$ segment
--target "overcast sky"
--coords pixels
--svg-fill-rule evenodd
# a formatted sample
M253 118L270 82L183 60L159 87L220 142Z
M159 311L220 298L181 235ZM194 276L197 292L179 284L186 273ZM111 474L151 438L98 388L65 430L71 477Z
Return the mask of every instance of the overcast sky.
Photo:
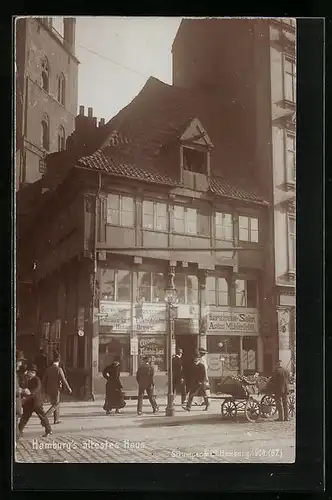
M93 108L94 116L108 120L131 101L140 91L149 76L154 76L168 83L172 83L171 46L182 18L134 17L127 18L115 17L76 17L76 54L81 63L79 67L78 104ZM55 29L61 29L62 20L58 18L53 21ZM120 65L130 68L131 70L125 68Z

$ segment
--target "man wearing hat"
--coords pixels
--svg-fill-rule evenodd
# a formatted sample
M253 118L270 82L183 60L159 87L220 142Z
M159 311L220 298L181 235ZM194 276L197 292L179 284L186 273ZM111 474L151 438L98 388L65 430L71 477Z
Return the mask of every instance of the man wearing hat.
M29 395L30 391L25 387L26 379L25 381L26 372L26 368L25 364L26 360L24 356L22 351L16 350L16 389L15 393L16 397L16 406L15 410L16 418L16 440L19 436L19 427L18 427L22 412L22 397L25 395Z
M142 363L139 367L136 374L136 378L138 385L137 413L138 415L142 415L142 410L144 393L146 392L154 414L158 412L159 408L155 397L154 390L155 385L154 378L154 370L151 365L149 356L142 359Z
M182 405L186 403L186 391L185 386L183 369L182 358L183 350L177 347L176 353L172 359L172 365L173 387L173 393L174 395L179 392L181 395L181 403Z
M46 415L48 415L53 411L54 420L54 424L58 424L61 423L59 416L60 396L60 392L62 388L66 388L70 395L73 392L65 376L62 368L60 365L60 359L59 355L55 355L52 365L47 369L43 381L46 392L50 399L51 405L49 409L47 410Z
M284 368L281 360L279 360L276 365L276 367L271 377L269 382L272 386L275 397L276 405L278 413L278 417L277 421L288 421L288 404L289 382L289 372Z
M23 414L21 418L18 426L19 432L19 436L22 436L23 430L26 425L31 417L32 413L36 413L40 419L41 423L45 429L44 437L46 437L52 433L51 427L43 408L42 401L41 388L42 388L40 379L36 376L37 370L36 365L32 365L27 368L27 378L26 387L29 391L23 400L22 407L23 405Z
M205 406L205 410L207 410L209 406L209 401L206 393L207 385L207 375L205 366L201 359L201 356L197 355L194 360L192 372L192 377L187 405L182 407L186 410L190 412L192 402L195 396L202 396L204 400Z

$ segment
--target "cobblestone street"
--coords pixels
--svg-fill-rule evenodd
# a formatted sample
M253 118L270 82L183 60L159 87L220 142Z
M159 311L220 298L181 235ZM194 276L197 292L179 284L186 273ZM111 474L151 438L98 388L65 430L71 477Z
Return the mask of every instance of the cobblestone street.
M102 400L91 403L61 403L62 423L53 427L53 434L46 439L41 437L42 430L37 416L31 419L16 449L16 462L36 462L122 463L149 462L186 463L247 462L290 463L295 461L295 421L277 422L270 420L261 420L251 424L240 418L236 422L222 421L220 413L220 402L213 401L208 413L194 406L190 414L181 409L181 405L176 405L175 417L165 417L164 406L160 400L160 413L153 416L147 401L144 406L145 412L140 418L136 414L136 401L128 401L123 414L106 416L102 408Z

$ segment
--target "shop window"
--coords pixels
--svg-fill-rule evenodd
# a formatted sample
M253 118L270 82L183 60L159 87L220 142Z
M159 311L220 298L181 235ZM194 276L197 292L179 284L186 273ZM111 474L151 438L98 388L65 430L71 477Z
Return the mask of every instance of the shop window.
M254 242L258 242L258 219L253 217L243 216L239 216L239 240L242 241Z
M217 277L209 276L206 281L206 303L209 305L214 305L221 306L228 305L229 303L228 283L226 278Z
M127 302L131 301L131 274L130 270L110 269L105 268L101 270L100 291L100 300L119 301Z
M99 366L98 368L99 372L102 372L104 368L113 362L115 356L121 356L121 361L120 370L124 372L129 372L130 352L130 340L129 336L113 335L115 336L104 334L99 336Z
M58 151L62 151L65 150L65 131L63 127L64 126L60 126L58 132Z
M240 341L239 337L226 336L228 337L219 337L218 343L223 344L219 347L221 354L222 359L223 357L223 375L239 372L240 366L239 362L240 348Z
M134 227L134 199L131 197L114 194L109 194L107 201L107 221L109 224L128 227Z
M296 220L294 216L289 215L288 218L288 242L289 264L289 271L294 272L296 268Z
M149 336L141 335L139 338L139 363L142 364L144 356L149 356L150 360L156 371L166 371L166 336L164 335Z
M254 280L249 280L239 279L235 281L235 286L236 306L255 308L257 307L257 282Z
M198 304L198 280L197 276L193 275L187 275L179 273L175 275L174 283L177 293L178 303L183 304L191 304L193 305Z
M74 345L75 339L74 335L68 335L66 341L66 357L65 359L66 365L69 369L70 368L74 366Z
M164 301L165 293L165 281L163 273L147 272L138 272L138 297L140 301L147 302L158 303Z
M295 103L296 101L296 65L295 61L291 58L285 56L284 63L284 92L285 100Z
M199 151L195 149L184 147L183 150L183 168L188 171L202 174L207 175L207 152Z
M196 209L175 205L173 211L173 228L174 232L178 233L196 235L197 233L197 213Z
M242 360L243 372L246 376L246 374L254 374L257 370L257 337L243 337L242 346Z
M215 235L216 239L231 241L233 240L233 219L231 214L225 213L216 212L215 217Z
M167 204L158 202L147 201L143 201L143 228L148 229L159 231L168 231L168 220Z

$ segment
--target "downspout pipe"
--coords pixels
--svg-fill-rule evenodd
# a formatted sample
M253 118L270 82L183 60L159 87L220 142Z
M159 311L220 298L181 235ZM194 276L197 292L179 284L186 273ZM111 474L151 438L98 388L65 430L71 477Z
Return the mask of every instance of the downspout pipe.
M98 209L100 205L100 196L102 181L102 176L101 172L98 172L97 180L98 184L98 187L96 192L94 208L94 227L93 250L93 263L92 286L92 296L91 319L91 326L92 330L90 352L90 372L91 394L89 399L94 400L93 385L93 340L95 332L94 331L94 325L95 317L94 313L96 300L96 292L97 270L98 264L97 253L98 231Z

